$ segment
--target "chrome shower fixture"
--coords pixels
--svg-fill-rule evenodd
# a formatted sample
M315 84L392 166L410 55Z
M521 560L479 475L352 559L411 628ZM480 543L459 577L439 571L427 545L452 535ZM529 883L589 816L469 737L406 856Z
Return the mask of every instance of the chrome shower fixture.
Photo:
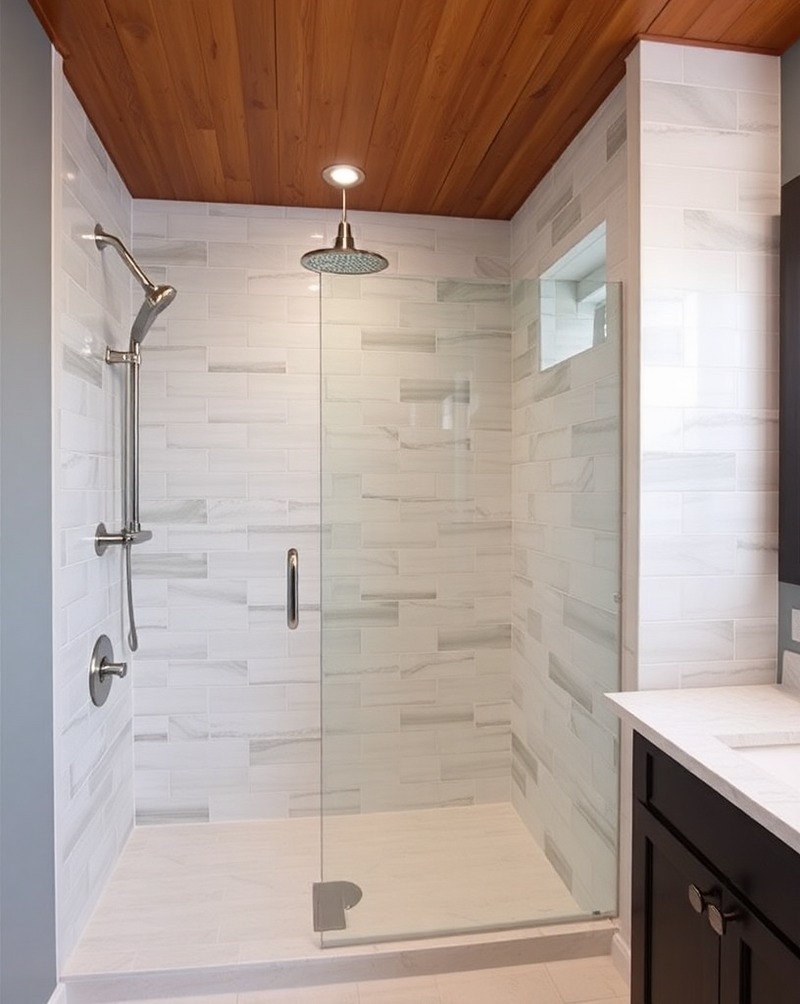
M97 526L95 534L95 552L101 556L110 545L118 545L124 548L126 576L129 632L128 641L131 651L138 650L138 638L135 621L132 588L131 546L150 540L153 532L141 528L139 513L139 375L141 359L140 346L157 315L174 300L177 291L170 285L157 285L152 283L119 238L105 232L99 224L94 227L94 240L100 251L107 246L113 247L144 290L145 297L133 322L127 351L106 347L105 361L109 364L123 364L127 366L125 425L123 436L123 467L122 530L110 533L102 522Z
M346 190L362 183L365 177L363 171L350 165L333 165L326 168L322 173L324 180L333 187L342 188L342 215L333 247L306 252L301 258L301 265L312 271L339 274L372 274L383 270L388 267L388 260L379 253L356 248L346 213Z
M145 298L134 320L130 335L132 342L141 343L149 330L156 316L172 302L176 295L176 289L170 285L156 285L152 283L119 238L105 232L98 223L94 230L95 245L101 250L107 246L113 247L142 287L145 294Z

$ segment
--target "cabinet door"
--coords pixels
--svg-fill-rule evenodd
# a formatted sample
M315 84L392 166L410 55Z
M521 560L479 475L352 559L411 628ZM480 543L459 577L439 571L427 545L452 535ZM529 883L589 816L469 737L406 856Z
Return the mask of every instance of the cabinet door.
M718 1004L720 940L711 928L697 895L704 897L703 902L721 903L722 886L719 880L636 800L633 815L632 984L632 1004ZM692 893L695 905L690 901L690 888L697 891Z
M720 1004L796 1004L800 998L800 956L732 896L728 894L722 900L724 915L729 918L724 924L724 932L721 937Z

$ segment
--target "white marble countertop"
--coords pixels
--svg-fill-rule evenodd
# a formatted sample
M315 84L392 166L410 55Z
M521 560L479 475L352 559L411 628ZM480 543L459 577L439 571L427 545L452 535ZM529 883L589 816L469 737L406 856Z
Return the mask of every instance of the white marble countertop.
M627 692L605 696L622 720L800 853L800 770L796 787L781 781L732 747L749 747L800 744L800 694L779 685L763 685L677 690Z

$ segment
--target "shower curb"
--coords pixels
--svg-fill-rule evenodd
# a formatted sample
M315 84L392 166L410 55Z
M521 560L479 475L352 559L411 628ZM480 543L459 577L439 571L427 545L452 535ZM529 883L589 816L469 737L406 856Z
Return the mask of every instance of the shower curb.
M273 990L421 976L524 965L609 955L618 928L615 920L602 920L474 935L321 949L313 955L238 964L140 971L62 975L67 1004L115 1004L126 1001Z

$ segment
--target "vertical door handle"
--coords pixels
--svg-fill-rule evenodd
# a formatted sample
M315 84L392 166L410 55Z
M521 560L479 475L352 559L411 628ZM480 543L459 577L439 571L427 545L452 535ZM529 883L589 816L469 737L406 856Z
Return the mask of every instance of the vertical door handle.
M298 552L294 547L287 551L287 624L290 629L296 629L299 621L299 611Z

